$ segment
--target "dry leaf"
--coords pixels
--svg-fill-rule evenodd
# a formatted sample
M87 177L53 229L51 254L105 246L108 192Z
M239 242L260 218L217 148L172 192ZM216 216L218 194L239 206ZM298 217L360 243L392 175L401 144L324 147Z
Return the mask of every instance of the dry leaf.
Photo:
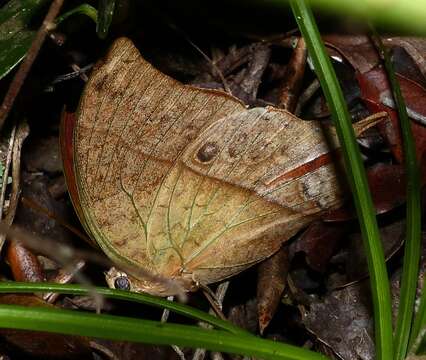
M380 130L389 143L391 150L398 161L402 162L403 157L402 142L398 117L396 111L389 107L391 99L390 87L388 81L386 73L383 69L379 68L370 71L364 74L358 74L358 79L361 91L361 96L367 106L372 112L381 111L388 111L391 122L384 122L379 125ZM407 105L407 111L410 117L416 120L411 122L412 130L416 145L416 152L421 156L426 147L426 129L424 125L426 121L426 114L425 110L426 102L425 98L426 90L416 83L399 75L397 75L401 90Z
M373 203L377 214L383 214L388 212L405 203L406 199L406 191L405 170L404 165L396 164L389 164L379 163L367 169L367 180L372 196ZM356 218L356 210L352 200L338 210L332 210L323 216L324 222L334 222L347 221ZM423 160L421 164L422 174L422 185L426 180L426 165Z
M378 52L368 36L364 35L348 35L331 34L323 36L326 45L331 55L341 54L353 67L358 72L362 74L369 72L381 62ZM382 40L385 45L390 48L401 48L410 56L412 60L417 66L424 78L426 78L426 39L418 37L383 37ZM399 74L407 77L405 72L409 69L403 69L405 71ZM419 79L421 85L425 79Z
M324 35L323 38L325 43L331 55L342 55L354 68L354 69L362 74L369 71L381 62L376 49L368 36L360 35L351 36L335 34Z
M0 329L0 347L3 353L10 355L14 359L66 359L70 360L81 359L92 359L92 352L89 343L89 339L85 337L74 336L37 331L30 331L11 329ZM54 306L47 303L34 295L20 294L2 294L0 297L0 304L5 304L35 307L40 307L55 308Z
M301 252L305 254L307 263L311 269L320 272L325 272L327 266L338 245L342 240L345 234L346 230L345 226L334 226L331 224L321 221L316 221L309 225L309 226L301 235L298 239L290 244L289 248L290 262L297 253Z
M309 311L303 313L303 322L308 330L314 334L320 341L327 345L334 351L338 358L348 360L374 360L373 322L367 290L368 284L364 283L352 285L340 290L337 290L327 294L323 299L311 302Z
M104 251L117 265L137 275L137 268L181 282L185 289L192 289L197 282L208 284L231 276L275 253L284 241L326 210L341 205L342 190L329 152L338 148L334 132L315 121L303 121L285 111L269 107L246 110L241 102L222 92L185 86L158 71L143 59L130 40L123 38L116 41L104 62L97 67L87 85L80 105L74 136L74 167L81 212L89 230ZM140 277L132 281L132 289L163 295L170 294L171 290L161 282L156 283Z
M288 271L290 266L289 255L289 248L284 246L272 256L261 263L258 268L257 291L257 304L259 327L260 333L262 334L274 316L280 302L286 283Z

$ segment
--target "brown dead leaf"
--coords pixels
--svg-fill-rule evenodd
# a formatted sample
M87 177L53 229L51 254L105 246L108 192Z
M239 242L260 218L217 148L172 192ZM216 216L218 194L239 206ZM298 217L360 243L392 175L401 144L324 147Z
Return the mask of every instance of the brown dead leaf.
M403 204L406 198L406 186L404 166L399 164L384 164L380 163L373 166L367 170L367 178L375 209L377 214L383 214ZM356 218L356 211L353 203L351 202L336 210L331 210L322 217L325 222L335 222L351 220Z
M347 275L349 281L356 281L368 275L367 265L367 261L363 245L361 233L350 234L348 241L350 245L346 265ZM380 227L380 236L386 261L387 260L392 257L401 247L404 241L405 221L398 221L393 223L384 225Z
M356 70L362 98L371 112L388 111L392 123L382 123L379 127L383 135L387 140L396 159L402 162L402 149L398 118L394 108L393 99L385 71L378 66L381 62L379 55L370 39L366 36L354 36L328 35L323 38L332 54L336 52L345 58ZM406 104L409 116L416 121L412 125L418 152L421 155L426 145L425 141L426 137L425 131L426 117L425 109L426 101L426 91L424 87L426 83L426 39L411 37L388 37L383 39L384 44L394 50L393 60L397 71L397 75ZM406 54L404 58L401 53Z
M361 73L365 73L372 69L381 62L376 49L368 36L360 35L350 36L335 34L324 35L323 39L332 56L337 54L344 57L352 66L355 70Z
M363 283L349 286L341 290L334 291L326 295L323 299L313 302L310 306L310 310L304 314L303 321L306 327L322 342L329 346L336 353L339 358L347 360L374 360L373 320L369 302L368 283L364 282Z
M41 282L45 280L44 272L35 254L23 246L21 242L16 240L12 240L9 244L7 249L7 253L6 257L12 272L15 281Z
M352 359L356 360L363 359L371 360L375 359L374 352L373 329L373 312L368 279L354 284L349 284L344 288L330 291L322 298L309 303L309 309L302 307L302 318L305 325L320 341L328 345L340 359ZM389 251L394 251L396 246L400 245L404 232L405 226L404 222L396 222L387 226L381 227L381 237L386 254L389 255ZM399 294L401 274L401 267L393 272L391 278L392 306L394 321L396 321L397 311L399 304ZM423 286L426 263L426 238L423 233L423 246L418 283L417 298L420 297ZM357 251L353 249L348 252L348 258L357 263L358 274L366 267L365 256L362 263L358 261L362 246L359 242ZM361 241L360 234L357 239Z
M391 47L400 47L404 49L408 53L412 59L414 61L425 78L426 80L426 38L410 37L390 37L384 39L384 45Z
M157 346L138 343L134 343L117 341L111 341L100 339L98 339L90 342L91 346L95 349L97 353L103 354L103 358L111 360L180 360L179 356L175 353L171 347L165 346Z
M104 251L118 266L131 270L135 276L140 269L181 282L185 289L192 289L195 281L207 284L233 275L275 253L282 243L323 212L341 204L342 188L330 155L338 147L334 132L315 121L304 121L285 111L269 107L246 110L242 103L222 92L185 86L161 73L144 60L129 39L122 38L116 41L104 62L97 67L87 85L80 105L74 136L74 164L80 209L89 230ZM172 291L163 284L140 278L133 280L132 289L165 295Z
M337 274L329 279L328 288L331 289L338 289L352 284L368 277L367 261L361 235L360 233L352 233L347 236L346 240L347 246L338 254L332 259L335 264L340 264L346 268L345 275ZM381 241L386 261L390 259L401 249L404 240L405 222L400 220L389 223L383 224L379 227Z
M296 253L301 252L305 253L308 265L314 270L320 272L324 272L328 263L336 248L346 231L345 226L334 226L321 221L316 221L309 226L297 240L290 245L290 258L293 258Z
M0 329L0 346L2 350L12 356L13 359L25 359L29 358L50 359L91 359L92 357L88 339L84 337L71 336L65 335L34 331L26 331L10 329ZM12 294L0 295L0 303L28 306L47 307L53 307L34 295Z
M395 157L400 162L402 162L402 142L398 117L396 111L392 109L392 98L390 88L385 71L381 68L377 68L366 73L357 75L361 91L361 95L367 106L372 112L383 111L387 111L391 120L392 121L379 124L379 128L385 138L386 138ZM410 117L418 121L411 121L412 130L416 145L416 149L419 159L426 148L426 128L424 125L426 122L426 89L414 82L404 77L397 75L401 90L403 96L407 105L407 111Z
M352 66L358 72L363 74L375 68L381 61L376 49L368 36L364 35L348 35L331 34L323 36L324 41L332 56L338 54L344 57ZM426 39L415 37L383 37L382 40L385 45L390 48L402 48L411 58L425 78L419 81L421 85L426 78ZM407 76L404 72L397 71L402 75Z
M284 246L275 254L261 263L258 267L257 292L257 305L260 333L262 334L266 327L268 326L274 315L281 299L282 294L285 288L288 270L290 265L288 252L289 252L288 246Z

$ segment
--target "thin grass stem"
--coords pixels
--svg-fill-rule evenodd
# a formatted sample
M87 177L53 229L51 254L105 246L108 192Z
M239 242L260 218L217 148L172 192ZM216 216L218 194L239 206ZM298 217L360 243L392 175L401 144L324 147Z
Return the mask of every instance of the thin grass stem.
M373 28L373 36L383 58L399 116L402 136L405 161L407 189L406 222L406 238L404 250L403 270L402 274L400 296L396 328L394 337L395 349L394 360L404 360L407 354L409 340L413 317L418 278L421 244L421 200L420 176L417 164L415 144L405 104L390 56L388 51L383 44L379 35Z
M155 307L169 310L177 314L185 316L192 319L210 324L219 329L224 330L237 335L253 336L248 332L238 327L227 321L222 320L205 312L189 306L175 302L168 301L164 299L147 294L137 293L100 287L95 287L88 289L84 286L72 284L27 283L23 282L0 282L0 293L27 293L54 292L63 294L82 295L86 295L94 291L98 294L110 298L139 303Z
M388 276L374 208L368 185L365 171L347 107L335 73L328 55L322 42L314 17L310 8L304 0L292 0L291 6L300 30L305 40L318 77L331 112L343 153L346 173L352 192L355 205L357 212L367 258L370 277L375 323L376 349L376 360L388 360L393 358L393 345L390 290Z
M28 307L12 305L0 305L0 328L7 328L40 331L101 338L113 340L138 342L161 345L173 345L195 348L203 347L209 350L233 353L248 356L255 356L267 360L327 360L325 356L302 348L246 335L235 335L223 330L207 330L195 326L164 323L154 321L107 315L100 315L59 309Z

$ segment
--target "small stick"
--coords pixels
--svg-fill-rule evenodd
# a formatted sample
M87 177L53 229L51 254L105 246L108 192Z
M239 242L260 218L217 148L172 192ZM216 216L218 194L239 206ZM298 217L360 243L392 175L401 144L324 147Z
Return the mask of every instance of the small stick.
M35 60L46 37L49 31L54 28L54 20L57 16L63 4L64 0L54 0L51 5L47 14L42 24L37 32L25 59L21 64L12 81L6 94L0 109L0 131L3 127L4 123L25 80Z
M120 360L120 358L115 355L109 348L100 344L95 341L90 341L89 344L92 349L99 352L103 355L110 360Z
M14 219L18 205L21 188L20 180L21 176L21 165L20 167L21 159L21 151L24 140L28 136L29 132L29 128L27 123L22 123L18 125L15 135L15 139L13 143L12 162L12 189L10 197L10 202L9 206L8 211L3 221L10 226ZM0 251L2 247L6 238L5 234L0 234Z
M0 203L0 220L3 216L3 211L6 193L7 183L8 181L10 165L12 161L12 157L13 149L16 133L16 125L15 123L10 134L8 149L5 166L4 167L3 177L1 186ZM0 246L0 251L1 249L1 244Z
M62 284L66 284L71 282L75 278L76 274L82 270L86 264L84 260L80 260L76 262L71 264L70 265L60 269L56 275L51 281L55 283ZM48 292L43 294L43 300L49 303L54 303L61 294L57 293Z
M33 200L29 198L22 196L21 199L22 204L27 207L41 214L43 214L49 218L54 220L62 226L87 243L93 247L93 242L84 234L76 228L57 216L57 215L51 212Z
M171 346L175 352L179 357L182 360L186 360L185 355L181 349L179 347L175 345L171 345ZM170 314L170 310L168 309L164 309L161 318L161 322L163 323L167 322L168 318ZM174 296L168 296L167 299L168 301L172 301L174 300Z
M300 38L292 54L289 62L286 68L286 72L282 83L280 84L279 93L278 107L286 110L290 112L294 112L304 76L307 57L307 51L305 42L303 38Z
M296 106L295 113L296 116L299 116L303 107L312 97L315 93L320 87L319 79L315 79L302 93L299 98L298 102Z
M197 50L206 61L210 64L212 68L219 77L226 92L230 94L232 94L231 90L222 72L219 68L214 61L212 61L208 55L203 52L201 48L200 48L185 35L186 40Z
M227 320L225 316L222 311L222 303L217 294L213 293L211 289L207 286L202 284L199 284L202 291L204 295L210 304L211 308L216 316L223 320ZM218 286L217 293L221 295L220 289L222 284ZM225 284L228 282L224 283ZM226 287L227 289L227 284ZM226 294L226 289L225 292Z
M229 281L225 281L218 286L216 292L214 296L216 300L212 303L208 297L208 299L211 303L220 308L220 312L223 316L222 309L222 304L230 283ZM202 360L205 358L206 350L204 349L198 348L194 353L192 360ZM212 352L212 355L215 360L223 360L221 353L216 352ZM212 306L209 311L209 314L217 314L217 309ZM213 327L212 326L201 323L200 322L200 326L210 329ZM203 293L206 295L206 292ZM222 317L227 319L224 316Z
M200 53L200 54L210 65L219 77L222 82L224 88L227 93L232 94L227 82L222 72L216 64L202 49L195 44L183 30L179 28L174 24L170 23L169 26L183 37L190 45L194 47L196 51Z
M89 81L88 80L88 76L86 74L93 66L93 64L91 64L87 65L82 68L81 68L76 64L70 64L71 68L74 71L57 77L52 81L52 84L56 84L65 81L73 79L77 77L79 77L85 82Z

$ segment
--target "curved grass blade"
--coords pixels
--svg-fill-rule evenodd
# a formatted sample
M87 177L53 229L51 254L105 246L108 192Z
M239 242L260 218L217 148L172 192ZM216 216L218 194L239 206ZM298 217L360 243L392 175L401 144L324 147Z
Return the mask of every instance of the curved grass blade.
M0 9L0 79L7 75L25 56L31 44L36 33L36 29L31 26L35 15L50 1L48 0L11 0Z
M424 287L423 287L420 300L420 304L417 311L412 328L410 335L408 350L409 354L426 354L426 292Z
M361 0L353 1L331 0L308 0L308 2L313 8L325 13L342 16L346 19L350 17L356 20L366 21L370 21L377 25L384 26L387 30L400 31L408 31L409 33L426 34L426 23L424 20L426 17L426 0L420 0L409 1L405 0ZM257 0L239 0L243 5L249 4L280 9L287 10L288 1L278 0L265 0L261 1Z
M365 171L345 101L337 79L322 41L311 10L305 0L291 0L291 6L300 30L305 40L318 77L330 108L344 157L347 176L353 195L368 260L375 319L376 349L376 358L382 360L388 360L393 358L393 347L391 307L389 281L381 242L373 204L369 190Z
M424 20L426 13L426 1L422 0L409 1L401 0L392 0L384 2L380 0L363 0L351 1L329 0L310 0L311 4L325 11L331 11L345 15L353 16L364 21L369 19L376 24L384 26L391 30L396 30L398 29L413 32L426 33L426 26Z
M380 37L373 28L374 38L379 47L381 54L384 59L385 65L400 119L407 178L406 233L406 240L404 250L403 271L402 273L400 297L395 335L395 360L404 360L407 354L409 340L414 310L419 268L421 245L421 197L420 176L416 158L416 151L409 118L405 104L389 53L381 41Z
M114 12L115 4L115 0L99 0L98 19L97 28L96 30L98 35L101 39L105 39L108 33L109 28L111 24Z
M204 322L214 326L220 329L225 330L236 335L252 336L251 334L227 321L222 320L205 312L199 310L186 305L173 302L147 294L137 293L100 287L94 287L89 290L94 291L99 294L109 298L134 302L156 307L166 309L189 318ZM86 287L72 284L73 285L41 283L8 282L0 282L0 293L23 293L46 292L51 292L76 295L86 295L90 292Z
M425 336L422 337L424 338L419 339L419 343L415 352L416 355L425 355L426 353L426 341ZM416 360L420 360L423 358L419 356L419 357L414 356L412 357L408 357L407 360L411 359ZM412 350L411 348L410 351ZM426 334L422 334L424 335Z
M69 17L73 15L80 14L85 15L92 19L97 25L98 21L98 14L96 9L92 6L88 4L82 4L72 9L71 10L66 12L60 16L55 20L56 24L59 24Z
M180 325L108 315L99 315L74 311L43 308L33 308L11 305L0 305L0 327L17 329L42 331L109 339L148 343L161 345L172 344L194 348L201 347L209 350L220 351L275 360L326 360L325 356L294 346L279 343L250 336L239 336L220 330L210 330L188 325Z

